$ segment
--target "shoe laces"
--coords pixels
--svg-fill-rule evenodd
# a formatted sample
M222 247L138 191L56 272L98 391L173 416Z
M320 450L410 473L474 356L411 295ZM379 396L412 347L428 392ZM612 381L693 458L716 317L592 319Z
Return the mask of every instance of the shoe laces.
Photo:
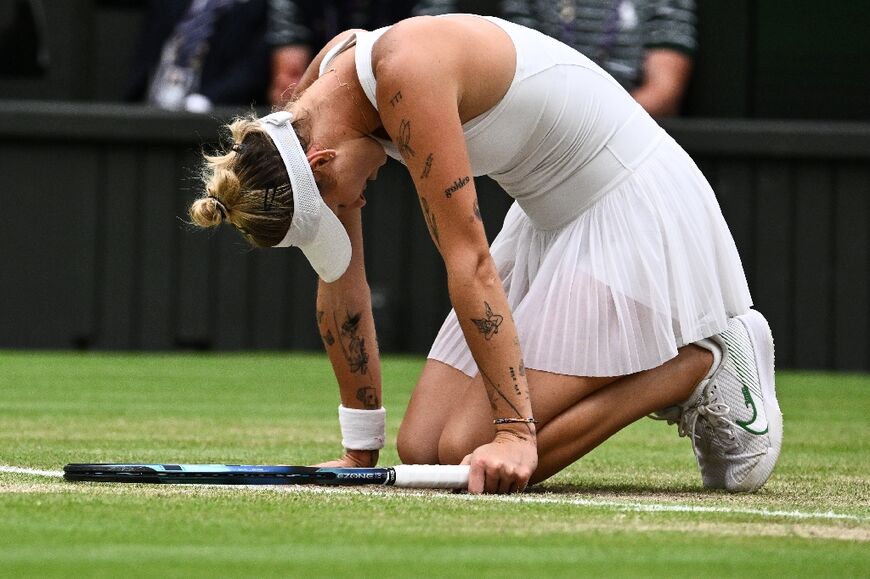
M715 438L725 451L736 450L738 442L734 433L735 423L729 418L730 408L726 403L714 399L705 401L699 401L694 405L684 409L677 423L678 427L678 433L680 437L689 437L697 451L696 442L701 440L702 436L698 431L699 426ZM668 424L674 424L674 421L669 420Z
M679 437L689 437L694 447L698 453L697 441L701 440L702 436L698 431L699 426L716 439L721 447L726 451L735 451L740 446L735 433L736 425L730 417L731 411L730 407L716 397L715 388L707 393L706 400L699 400L692 406L680 408L679 417L664 416L653 414L647 415L652 419L666 421L668 425L677 425ZM747 453L745 457L753 456L758 453ZM730 452L729 452L729 456L740 457Z
M680 437L689 437L693 444L693 447L697 448L695 443L701 439L701 435L697 432L699 420L701 416L700 405L697 405L684 409L677 423L678 433ZM675 422L668 422L672 424ZM701 427L703 428L703 423Z
M721 445L726 450L734 450L738 445L737 439L734 433L736 425L730 418L731 408L723 402L719 402L715 400L705 404L699 404L696 410L696 415L695 422L702 416L704 422Z
M648 418L661 421L666 421L668 425L677 425L678 433L680 437L689 437L693 441L701 436L695 434L700 413L699 410L699 403L689 407L680 408L679 415L675 417L656 414L649 414Z
M735 453L740 447L740 443L735 433L737 426L730 417L731 409L726 403L714 399L710 401L699 405L695 408L691 432L695 435L696 424L699 419L704 423L704 427L713 435L730 459L748 459L765 454L765 451L751 451L739 454Z

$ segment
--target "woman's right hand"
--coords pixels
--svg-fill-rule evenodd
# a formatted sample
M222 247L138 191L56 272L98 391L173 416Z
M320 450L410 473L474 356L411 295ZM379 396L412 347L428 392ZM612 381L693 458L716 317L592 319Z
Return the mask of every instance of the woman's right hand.
M463 459L462 464L470 465L468 492L472 494L487 493L504 493L523 492L538 465L538 456L535 435L523 433L519 436L508 431L502 431L497 433L494 439L491 443L479 447Z
M346 449L344 456L337 460L330 461L314 465L314 466L324 468L367 468L376 466L379 458L379 450L352 450Z

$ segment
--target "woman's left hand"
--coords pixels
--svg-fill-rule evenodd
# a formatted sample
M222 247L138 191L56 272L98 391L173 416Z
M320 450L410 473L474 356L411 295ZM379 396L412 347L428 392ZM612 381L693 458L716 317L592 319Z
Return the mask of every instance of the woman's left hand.
M379 455L379 450L346 450L344 456L337 460L329 461L314 465L315 467L328 468L368 468L377 466Z
M488 493L505 493L522 492L526 487L537 466L538 460L537 448L534 436L518 435L511 432L499 432L491 443L479 447L471 454L466 456L462 463L471 466L469 477L468 490L471 494Z

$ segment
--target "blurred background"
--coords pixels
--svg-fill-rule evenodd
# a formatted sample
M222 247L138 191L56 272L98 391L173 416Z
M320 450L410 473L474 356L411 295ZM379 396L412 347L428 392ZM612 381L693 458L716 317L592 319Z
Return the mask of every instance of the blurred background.
M756 304L773 325L779 367L870 371L870 39L870 11L863 0L698 0L371 1L359 0L3 0L0 4L0 166L2 283L0 287L0 348L155 350L321 349L314 317L316 279L299 251L252 251L234 231L194 232L185 223L187 206L200 193L197 177L200 152L216 145L220 124L236 114L279 107L310 58L334 33L349 27L377 28L410 15L461 11L498 15L535 27L577 47L610 71L694 157L716 192L743 259ZM381 351L425 353L449 307L443 266L430 241L409 179L393 162L368 190L365 217L367 263ZM497 233L510 199L485 177L476 183L489 237Z

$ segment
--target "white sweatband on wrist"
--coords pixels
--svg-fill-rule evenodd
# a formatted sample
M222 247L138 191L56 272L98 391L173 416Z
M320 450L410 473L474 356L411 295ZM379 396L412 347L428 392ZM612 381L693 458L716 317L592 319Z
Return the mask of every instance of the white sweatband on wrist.
M386 411L383 407L376 410L363 410L349 408L339 405L338 410L342 436L342 444L345 449L352 450L377 450L383 448L385 443L385 423Z

